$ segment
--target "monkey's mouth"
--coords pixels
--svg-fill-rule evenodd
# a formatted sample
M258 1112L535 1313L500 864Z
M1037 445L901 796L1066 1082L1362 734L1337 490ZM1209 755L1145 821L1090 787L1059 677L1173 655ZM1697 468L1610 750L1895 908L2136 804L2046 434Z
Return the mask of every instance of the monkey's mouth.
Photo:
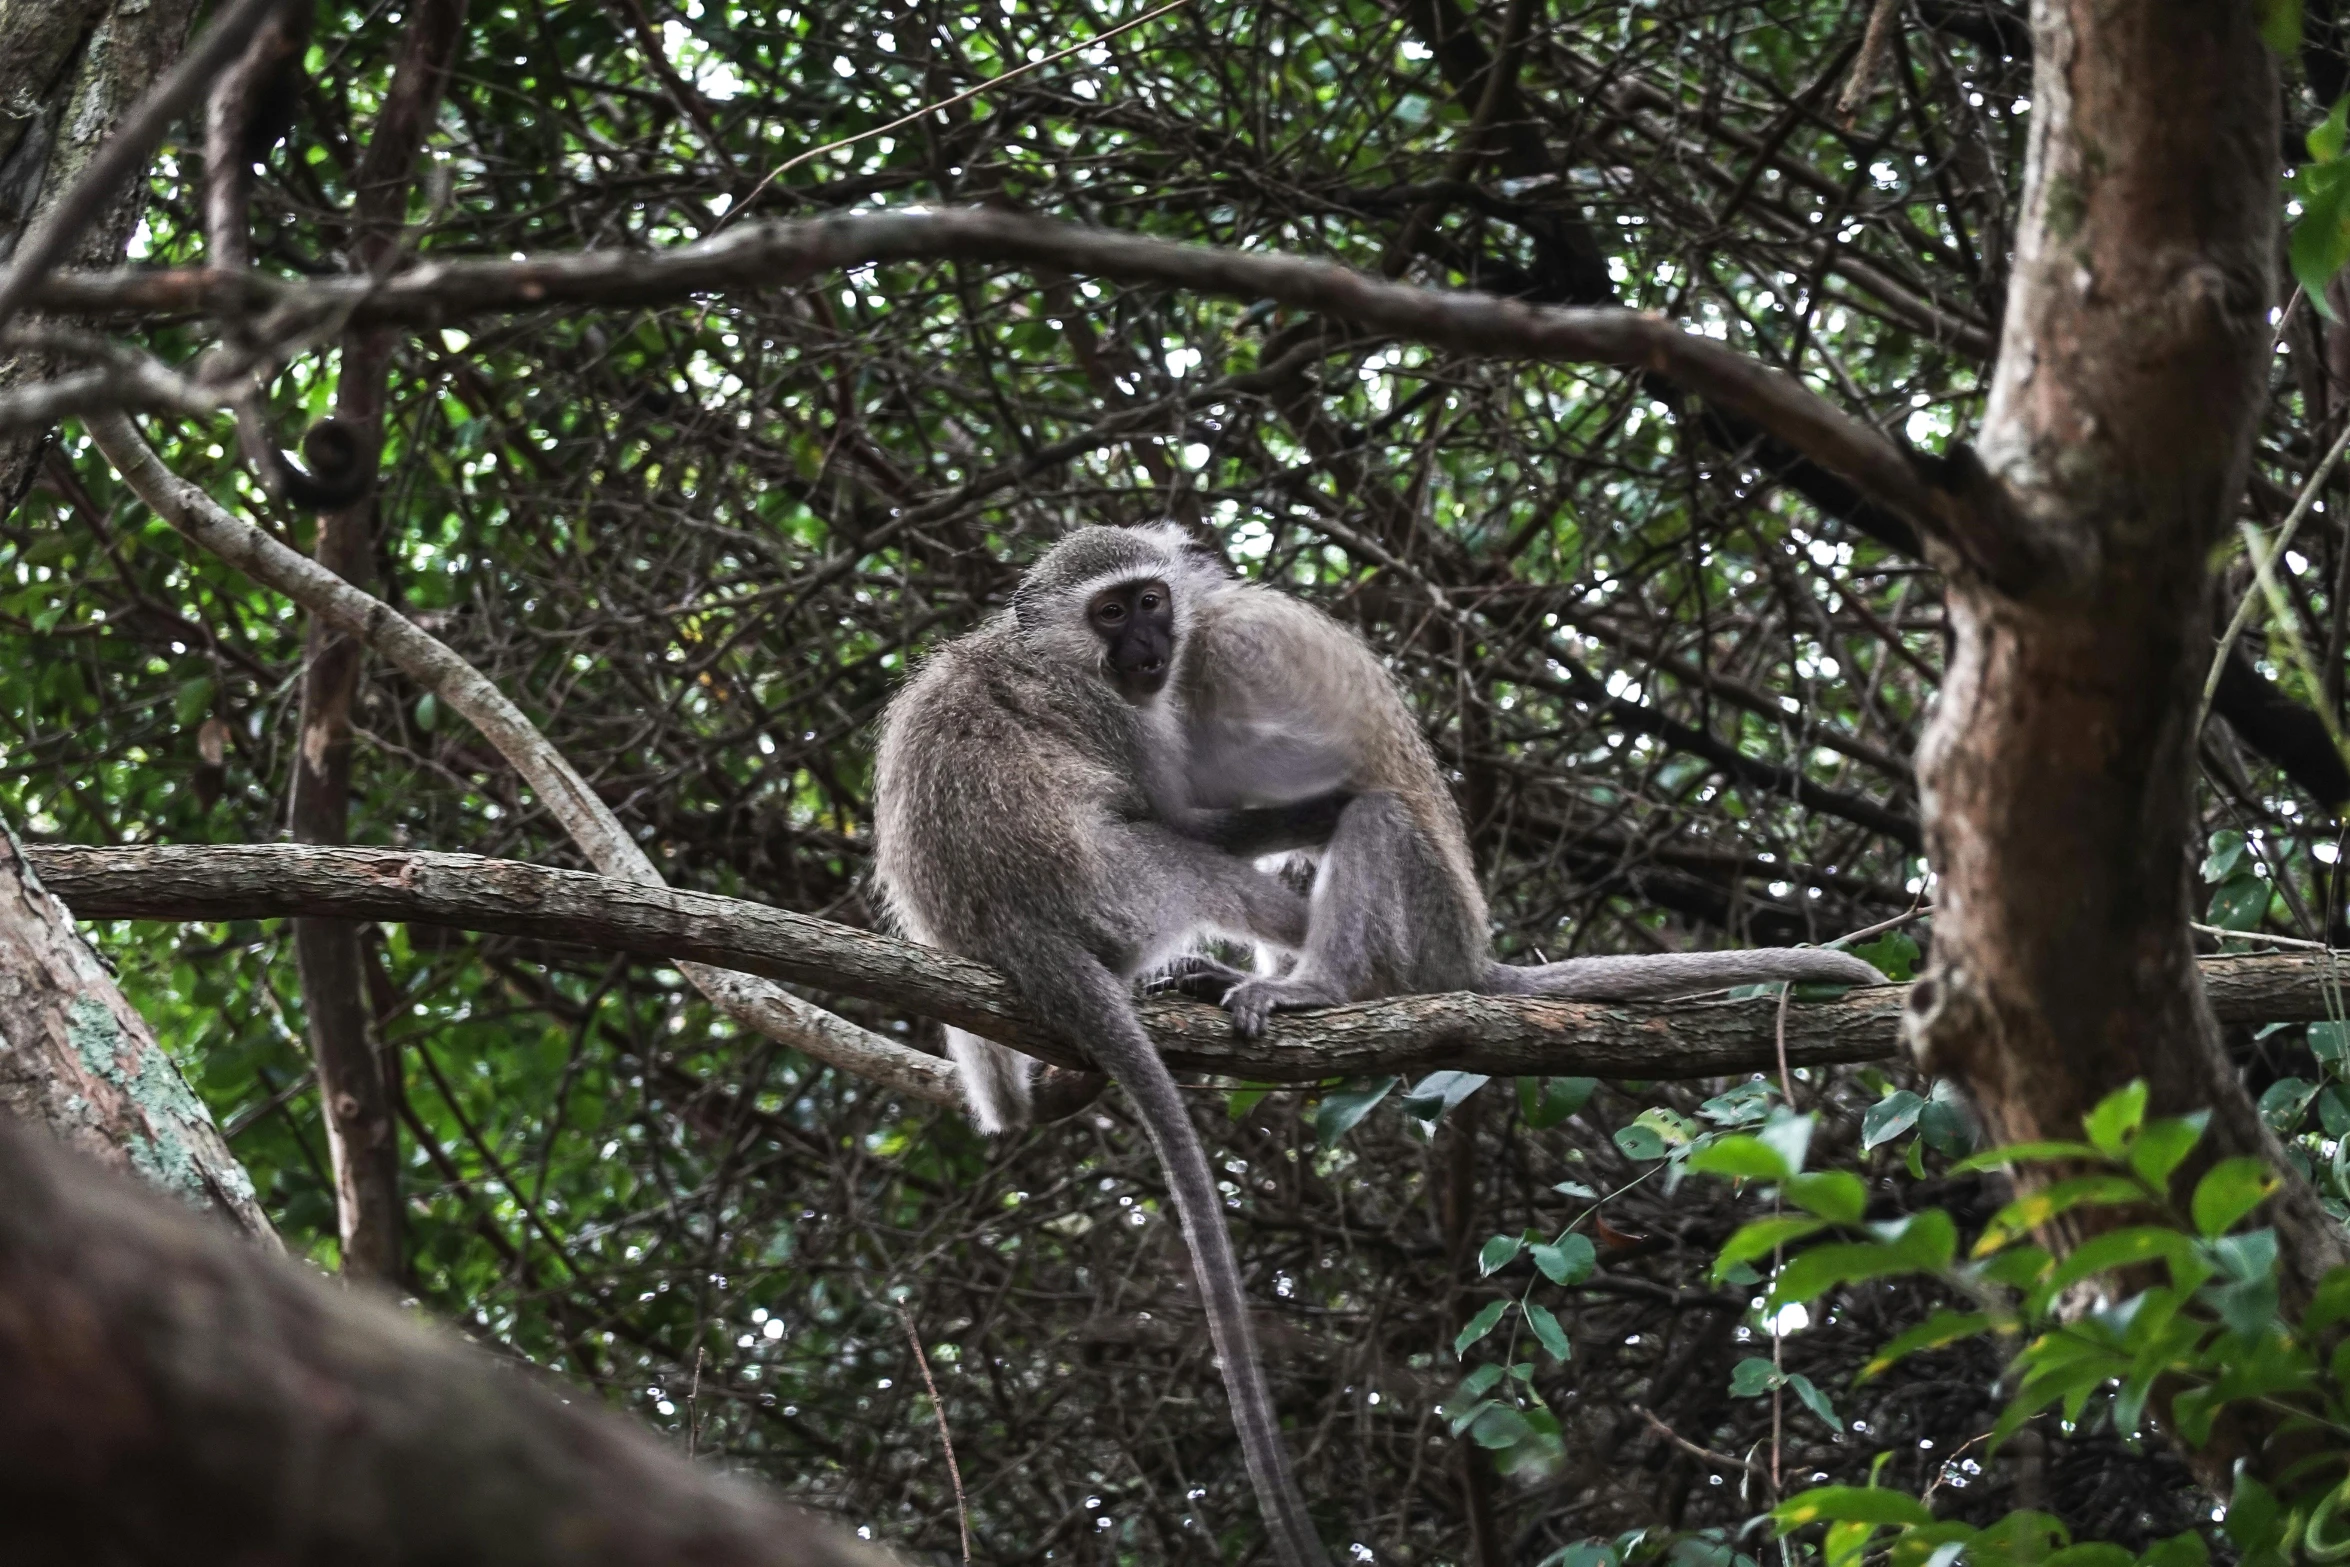
M1168 663L1163 659L1153 659L1121 668L1118 672L1118 682L1128 695L1134 697L1147 697L1156 694L1164 685L1168 672Z

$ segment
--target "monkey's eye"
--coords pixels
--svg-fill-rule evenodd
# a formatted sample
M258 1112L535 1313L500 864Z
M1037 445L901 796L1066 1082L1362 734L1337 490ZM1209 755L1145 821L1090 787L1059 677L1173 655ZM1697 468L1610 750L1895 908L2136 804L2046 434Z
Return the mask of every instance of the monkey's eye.
M1125 611L1122 606L1113 601L1097 606L1095 613L1097 619L1107 624L1114 624L1123 619Z
M1146 611L1156 610L1159 606L1160 602L1158 595L1146 593L1139 599L1139 607Z

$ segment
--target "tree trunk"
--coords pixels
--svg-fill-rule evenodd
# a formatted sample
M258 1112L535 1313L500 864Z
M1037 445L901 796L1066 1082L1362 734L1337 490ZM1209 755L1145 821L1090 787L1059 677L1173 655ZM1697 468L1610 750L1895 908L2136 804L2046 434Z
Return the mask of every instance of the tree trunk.
M250 1178L230 1151L209 1114L73 925L71 911L44 888L12 834L0 833L0 1110L117 1169L128 1170L197 1207L219 1212L247 1233L275 1247L275 1234L259 1207Z
M116 1562L495 1567L885 1567L886 1557L759 1490L686 1460L592 1399L564 1398L399 1311L368 1289L333 1287L293 1262L263 1256L15 1126L0 1126L0 1448L0 1558L17 1567Z
M0 209L0 251L9 250L108 139L123 116L178 56L186 40L194 0L0 0ZM118 266L145 202L144 186L134 184L90 227L68 261L77 268ZM0 514L13 510L34 481L50 431L0 433ZM0 389L50 378L64 362L42 351L0 356ZM23 105L36 111L20 118Z
M2213 1108L2207 1154L2281 1155L2223 1055L2190 942L2189 869L2194 855L2194 712L2212 646L2206 611L2206 556L2238 514L2269 359L2278 177L2277 78L2251 6L2171 0L2125 7L2036 0L2036 82L2023 216L1999 359L1979 449L1985 470L1967 538L1940 546L1955 650L1918 762L1938 904L1932 972L1910 997L1908 1024L1920 1062L1965 1084L1993 1141L2078 1137L2081 1115L2112 1089L2144 1077L2157 1114ZM2271 1205L2285 1245L2288 1299L2350 1254L2306 1186L2295 1182Z
M398 1137L388 1076L399 1066L385 1059L366 995L360 924L344 920L305 918L295 921L297 964L327 1118L344 1272L395 1281L405 1272ZM372 275L392 260L406 210L413 170L463 33L464 0L429 0L413 12L391 89L355 176L357 215L347 257L355 274ZM357 695L365 650L356 640L313 621L307 639L297 758L288 814L294 838L304 844L338 844L346 841L352 765L351 709ZM344 334L336 416L378 448L394 334L383 327L359 327ZM372 495L321 518L315 558L344 579L364 588L370 579L377 523L377 502Z

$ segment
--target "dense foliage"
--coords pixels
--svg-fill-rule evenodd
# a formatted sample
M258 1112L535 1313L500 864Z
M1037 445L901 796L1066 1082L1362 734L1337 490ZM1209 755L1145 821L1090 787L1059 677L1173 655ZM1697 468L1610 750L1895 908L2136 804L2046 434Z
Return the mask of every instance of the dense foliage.
M1822 940L1918 914L1926 888L1908 758L1943 655L1938 588L1906 533L1816 468L1640 375L1453 359L1259 308L967 264L895 267L635 312L544 314L404 337L393 354L377 587L492 675L592 779L672 880L866 924L872 725L909 661L998 606L1024 559L1075 522L1178 519L1232 560L1360 625L1390 660L1457 784L1507 952L1530 955ZM919 202L993 203L1188 241L1325 256L1410 280L1656 310L1723 338L1925 448L1972 429L1995 332L2030 105L2027 29L1997 4L1893 0L1881 50L1849 7L1649 1L1596 7L1364 0L1308 10L1197 0L1136 28L1080 2L781 7L618 0L599 6L476 5L409 217L423 256L681 244L737 218ZM370 991L399 1099L412 1290L424 1306L912 1549L954 1553L958 1520L929 1387L955 1445L977 1556L994 1562L1239 1560L1259 1537L1157 1171L1119 1102L1002 1144L734 1031L659 965L424 928L370 930ZM1960 1341L1850 1385L1875 1350L1940 1304L1933 1281L1852 1281L1807 1303L1764 1298L1761 1251L1716 1277L1715 1254L1764 1199L1678 1173L1695 1139L1810 1113L1809 1165L1850 1183L1851 1217L1980 1230L2006 1199L1946 1088L1868 1068L1711 1084L1466 1081L1198 1094L1307 1490L1327 1535L1372 1560L1533 1562L1594 1536L1717 1561L1750 1517L1814 1480L1940 1492L1940 1515L1986 1525L2018 1506L2135 1549L2209 1521L2177 1458L2079 1402L2040 1416L1991 1458L2002 1348ZM95 842L267 841L284 830L304 623L287 605L175 540L68 429L0 535L0 815L34 838ZM222 1117L292 1244L334 1265L334 1205L289 936L243 925L105 931L128 988ZM482 742L380 667L361 686L354 840L578 863L561 834ZM401 11L323 6L291 132L267 160L256 255L289 274L334 268L356 167L400 45ZM2214 925L2323 939L2340 918L2326 815L2248 738L2215 724L2205 739ZM2340 702L2350 545L2323 499L2275 568L2290 639L2246 638L2290 696ZM2338 1202L2350 1197L2339 1028L2234 1040L2264 1104ZM2341 422L2316 311L2285 321L2249 520L2279 523ZM170 464L299 543L312 535L240 471L226 421L151 424ZM160 159L136 259L201 260L194 149ZM338 363L315 354L275 387L285 430L331 408ZM1903 971L1932 933L1928 912L1866 950ZM894 126L917 109L1030 63L1004 85ZM925 1039L926 1025L847 1002L860 1022ZM2297 85L2283 113L2305 131L2324 106ZM170 326L147 339L177 359L203 338Z

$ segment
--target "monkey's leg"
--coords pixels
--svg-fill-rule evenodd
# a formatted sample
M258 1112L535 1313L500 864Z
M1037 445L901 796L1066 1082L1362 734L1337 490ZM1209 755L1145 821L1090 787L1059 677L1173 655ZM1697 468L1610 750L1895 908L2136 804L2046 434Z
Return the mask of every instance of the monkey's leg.
M1273 1010L1335 1005L1381 993L1416 970L1413 921L1427 916L1430 898L1444 896L1445 882L1433 869L1424 837L1401 801L1389 794L1364 794L1348 804L1322 858L1311 897L1311 913L1303 952L1294 970L1284 977L1249 977L1224 997L1238 1034L1257 1038Z
M1283 1567L1327 1567L1328 1560L1290 1469L1264 1374L1212 1172L1175 1082L1141 1025L1125 980L1073 942L1040 933L1007 956L1001 966L1045 1022L1069 1042L1087 1050L1125 1088L1161 1161L1190 1250L1211 1334L1253 1484L1277 1558Z

